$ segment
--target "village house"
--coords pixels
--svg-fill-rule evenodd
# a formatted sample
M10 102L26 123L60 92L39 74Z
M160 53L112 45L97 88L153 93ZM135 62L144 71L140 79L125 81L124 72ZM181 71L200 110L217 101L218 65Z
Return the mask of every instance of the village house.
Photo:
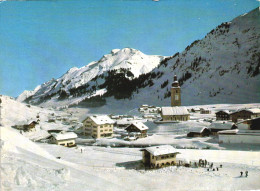
M209 127L211 134L212 135L218 135L219 130L220 131L227 130L231 130L234 125L234 123L233 122L225 121L215 121L211 123Z
M196 107L197 108L191 108L191 112L196 113L200 113L201 109Z
M75 141L77 137L77 135L73 132L65 132L63 131L59 133L52 133L51 135L50 142L54 144L61 145L67 147L72 147L76 145Z
M56 118L54 117L49 117L48 120L49 123L57 121L56 120Z
M176 163L176 155L180 153L176 150L176 149L169 145L165 145L161 146L158 146L148 147L144 149L140 150L142 151L142 160L145 166L152 168L157 168L166 166L175 165Z
M162 121L188 121L190 119L190 115L187 109L185 108L187 107L162 107L161 115L162 119Z
M225 121L230 120L230 117L231 111L226 110L222 110L220 111L219 111L215 113L216 115L216 120L220 120Z
M82 123L83 123L83 134L92 136L94 138L113 137L113 131L114 123L115 123L112 119L105 115L95 115L87 117Z
M134 133L136 138L142 138L147 137L147 131L149 128L141 122L135 122L131 124L125 129L128 133L128 134L133 133Z
M210 130L209 129L204 127L205 128L203 128L196 130L193 131L188 133L187 136L188 137L203 137L211 135L210 134Z
M244 109L234 112L230 114L231 120L234 122L238 122L240 120L252 119L255 118L260 117L260 110L259 108L255 108L253 109Z
M34 131L36 130L35 127L38 123L35 121L31 121L27 122L21 122L15 125L14 128L19 129L17 130L30 131Z
M208 109L201 108L200 110L200 114L211 114L211 111Z

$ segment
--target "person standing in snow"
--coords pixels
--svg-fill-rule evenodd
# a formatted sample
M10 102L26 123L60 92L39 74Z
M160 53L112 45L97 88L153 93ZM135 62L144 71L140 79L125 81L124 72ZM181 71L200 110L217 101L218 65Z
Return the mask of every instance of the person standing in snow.
M248 171L246 171L245 174L246 177L248 177Z
M243 172L241 170L240 175L241 173L240 177L244 176L243 175Z

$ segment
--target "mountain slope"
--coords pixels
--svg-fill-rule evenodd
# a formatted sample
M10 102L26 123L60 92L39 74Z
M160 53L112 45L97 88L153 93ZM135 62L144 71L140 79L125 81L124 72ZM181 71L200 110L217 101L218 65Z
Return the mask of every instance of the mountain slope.
M105 55L100 61L92 63L80 69L72 68L60 78L56 80L54 79L42 85L36 93L24 100L31 103L39 104L43 106L82 106L87 107L109 105L109 107L116 107L115 105L126 104L124 100L128 98L127 107L135 107L143 103L158 105L170 105L170 89L174 74L177 75L182 86L182 101L183 105L223 103L237 103L260 102L260 93L259 89L260 85L259 71L260 63L260 48L259 44L260 32L260 18L259 7L247 14L244 14L234 19L230 22L223 23L211 31L201 40L195 41L182 52L166 58L162 60L162 57L151 57L161 62L157 67L157 63L147 65L149 61L134 65L132 60L143 60L143 55L136 50L132 49L113 50L110 55ZM125 53L132 56L124 57ZM115 55L120 54L119 58Z
M260 16L259 7L247 14L242 15L227 23L223 23L213 30L208 33L202 40L196 41L189 46L181 53L174 56L166 61L158 68L153 71L155 73L159 71L165 73L162 77L154 83L153 89L159 90L160 94L156 94L163 100L169 100L169 95L170 85L173 79L173 75L177 74L182 85L182 91L183 103L187 105L194 104L227 103L235 103L260 102L260 93L259 89L260 85L259 71L260 63ZM146 95L150 88L147 88L144 91ZM167 83L167 79L169 83L163 88L163 84Z
M155 105L170 105L170 90L174 74L178 76L182 89L182 105L189 105L227 103L249 103L260 102L260 80L259 76L260 60L260 16L259 7L250 12L237 17L230 22L223 23L211 31L201 40L194 41L191 45L187 46L185 50L163 60L160 65L151 72L143 79L139 78L139 82L137 87L132 93L130 102L126 104L133 107L133 105L137 106L144 103ZM126 86L131 87L131 82ZM118 105L124 104L121 101Z

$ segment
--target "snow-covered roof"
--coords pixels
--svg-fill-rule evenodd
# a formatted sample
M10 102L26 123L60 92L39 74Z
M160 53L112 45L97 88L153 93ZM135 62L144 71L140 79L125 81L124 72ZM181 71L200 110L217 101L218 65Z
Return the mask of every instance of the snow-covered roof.
M189 113L186 107L162 107L162 115L189 115Z
M234 112L232 114L242 111L246 111L250 112L254 114L260 114L260 109L258 108L252 108L250 109L241 109Z
M211 123L210 128L213 129L231 129L231 127L235 124L233 122L225 121L215 121Z
M239 129L234 129L232 130L227 130L219 131L218 134L237 134L238 130Z
M76 134L73 132L62 132L60 133L52 133L51 135L57 140L63 140L72 139L76 139L77 138L77 134Z
M205 127L203 127L196 129L191 131L191 132L196 133L202 133L205 129L209 129Z
M258 108L254 108L250 109L245 109L245 110L253 113L256 114L260 113L260 109Z
M90 116L89 118L94 121L97 125L109 124L113 124L115 123L114 120L112 120L109 116L105 115L93 115L95 116Z
M28 120L30 121L26 120L28 121L23 120L25 121L20 121L16 122L16 124L17 126L28 125L34 122L35 123L37 124L38 123L34 120Z
M220 112L224 112L228 114L231 114L232 112L233 111L225 110L219 110L221 111L217 111L216 113Z
M129 126L132 122L133 121L129 121L125 119L121 119L123 120L117 120L116 124L117 122L117 125L128 125L129 123Z
M154 146L145 148L145 150L152 154L154 156L164 155L166 154L179 153L175 148L169 145L163 145L161 146Z
M143 131L144 130L148 130L149 128L141 122L135 122L130 125L131 126L132 125L133 125L139 129L139 130ZM128 126L128 127L129 127L129 126Z

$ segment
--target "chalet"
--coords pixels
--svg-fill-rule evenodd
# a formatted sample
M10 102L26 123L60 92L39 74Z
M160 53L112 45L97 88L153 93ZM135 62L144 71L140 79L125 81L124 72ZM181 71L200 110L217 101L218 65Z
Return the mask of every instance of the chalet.
M190 132L187 134L187 137L203 137L211 135L210 134L210 130L207 128L201 128L201 129Z
M260 117L260 110L259 108L255 108L253 109L244 109L234 112L230 114L231 120L234 122L236 122L240 120L252 119L255 118Z
M211 111L208 109L201 108L200 110L200 114L211 114Z
M13 127L19 130L28 131L35 131L35 127L38 123L35 121L31 121L27 122L23 122L19 123Z
M134 122L125 129L128 133L135 133L135 137L140 138L148 137L147 136L147 131L149 128L147 126L140 122Z
M215 121L214 123L213 121L209 127L210 131L212 135L218 135L216 134L220 131L227 130L231 130L234 124L233 122L225 121Z
M225 120L230 120L230 117L231 111L225 110L221 110L215 113L216 115L216 120L227 121Z
M166 166L175 165L176 163L176 155L180 153L176 150L176 149L169 145L164 145L162 146L158 146L148 147L144 149L141 150L143 159L142 160L145 166L147 166L151 168L157 168Z
M98 115L100 116L95 115L94 116L90 116L83 120L83 129L84 135L89 135L93 137L94 138L113 137L113 127L115 122L112 119L105 115Z
M61 133L52 133L51 135L50 142L54 144L60 145L68 147L72 147L76 145L75 141L77 137L77 135L73 132L66 132L62 131Z
M186 121L190 119L190 115L187 109L185 108L187 107L179 107L175 106L177 107L162 107L161 116L162 117L162 121Z

